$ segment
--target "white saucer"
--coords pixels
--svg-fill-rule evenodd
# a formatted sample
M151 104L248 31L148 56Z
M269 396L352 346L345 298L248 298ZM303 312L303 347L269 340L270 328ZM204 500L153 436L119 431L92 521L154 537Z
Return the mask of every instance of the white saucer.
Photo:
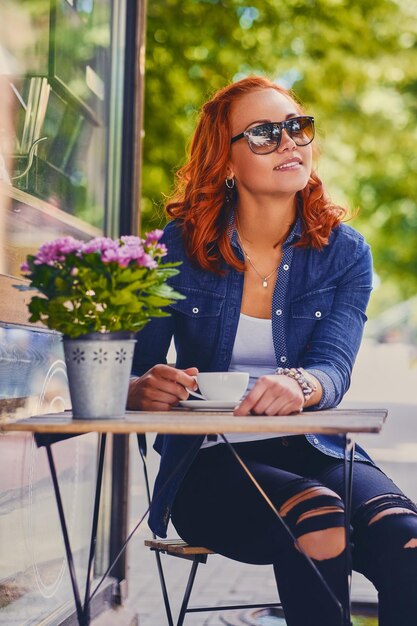
M187 400L185 401L180 401L179 404L186 408L202 410L211 410L215 409L220 410L233 410L240 402L224 401L219 401L197 400Z

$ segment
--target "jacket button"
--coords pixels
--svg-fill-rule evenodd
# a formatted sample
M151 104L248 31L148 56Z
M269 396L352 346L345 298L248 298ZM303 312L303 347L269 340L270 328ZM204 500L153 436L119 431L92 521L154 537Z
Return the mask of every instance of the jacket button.
M198 307L193 307L192 312L195 314L197 314L199 311Z
M315 317L318 318L320 318L322 315L321 311L316 311L315 313Z

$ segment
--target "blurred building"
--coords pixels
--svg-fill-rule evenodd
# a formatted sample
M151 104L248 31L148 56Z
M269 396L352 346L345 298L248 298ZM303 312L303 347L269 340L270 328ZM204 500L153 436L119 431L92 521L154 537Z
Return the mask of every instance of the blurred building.
M29 324L26 303L29 295L14 288L21 283L20 265L41 243L67 234L84 240L97 235L137 234L140 169L141 108L143 77L139 61L142 57L144 8L142 0L2 0L0 7L0 419L11 419L69 408L69 398L60 335ZM0 436L0 626L16 625L76 623L64 549L44 449L37 449L30 434L10 434ZM97 458L97 435L91 434L54 445L77 573L84 581L89 547L89 522L93 504ZM107 458L103 507L97 552L95 576L99 576L118 551L126 529L126 507L117 507L118 515L110 517L110 499L123 500L128 486L125 473L126 441L120 437L113 440L113 458ZM112 573L114 578L101 589L94 610L100 612L107 602L122 595L126 567L122 558Z
M366 326L366 336L382 343L397 343L399 342L412 345L417 347L417 295L407 300L399 303L385 310L377 316L369 320Z

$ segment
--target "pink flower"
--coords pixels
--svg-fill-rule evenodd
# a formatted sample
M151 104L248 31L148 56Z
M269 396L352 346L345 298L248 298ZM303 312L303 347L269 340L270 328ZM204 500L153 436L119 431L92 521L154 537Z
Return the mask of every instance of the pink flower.
M167 251L165 244L160 244L159 239L163 236L163 231L157 229L146 234L146 240L136 236L122 236L119 240L114 240L108 237L97 237L85 242L69 237L65 237L43 244L34 258L34 264L39 265L45 264L54 267L64 264L69 254L75 254L80 259L89 254L98 254L101 261L106 264L115 263L122 269L132 264L150 269L157 269L159 258L166 255ZM22 266L22 271L26 272L30 271L29 265L25 262ZM79 270L73 266L69 274L76 276Z
M119 242L112 239L108 237L97 237L92 239L87 242L82 244L81 250L81 254L87 254L97 252L103 252L109 250L117 250L119 246Z
M121 267L127 267L133 260L139 266L151 269L157 268L157 263L150 254L145 253L141 243L138 245L123 245L116 249L111 250L111 249L104 250L101 255L101 260L105 263L109 263L113 262L118 264ZM132 244L136 244L138 242L132 242Z
M159 245L154 248L154 254L161 257L166 255L167 253L167 248L165 244L157 244Z
M113 262L118 264L121 267L126 267L129 263L129 259L121 257L121 252L120 247L116 249L107 249L102 251L101 256L101 260L105 263L109 263Z
M121 237L121 241L124 245L128 246L132 246L134 247L143 245L143 241L140 237L134 236L130 236L126 235Z
M154 269L158 267L158 266L157 262L153 259L151 255L144 253L141 257L137 259L137 265L140 266L146 267L149 269Z
M163 232L157 229L143 238L127 235L114 240L108 237L96 237L87 242L65 237L43 244L35 255L30 254L20 267L30 282L30 288L36 288L43 297L34 296L29 306L32 321L42 321L50 328L74 337L91 332L115 332L121 330L138 331L147 323L150 317L158 314L155 310L154 287L165 282L168 276L176 274L177 270L165 271L160 258L166 254L166 246L159 242ZM167 303L184 297L174 291L168 291ZM132 291L140 296L141 306L132 297ZM162 312L163 307L156 307ZM124 299L123 294L130 295Z
M158 242L161 238L163 234L163 230L157 229L145 234L146 238L145 245L151 245Z
M37 254L34 259L34 264L39 265L45 264L48 265L53 266L61 262L65 261L66 256L75 252L78 251L83 244L83 242L70 237L62 237L51 242L47 242L41 246Z

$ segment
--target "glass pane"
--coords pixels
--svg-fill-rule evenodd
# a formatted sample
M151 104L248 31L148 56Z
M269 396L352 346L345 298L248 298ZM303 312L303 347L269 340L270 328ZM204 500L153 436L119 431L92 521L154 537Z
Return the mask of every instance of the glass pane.
M10 433L0 438L2 465L0 477L0 626L39 624L42 618L50 615L68 603L72 610L73 601L63 541L45 449L37 447L32 436L27 433ZM62 411L69 407L66 372L63 360L61 340L59 334L0 325L0 419L14 419L47 412ZM54 444L53 450L78 579L83 584L86 576L97 463L97 437L95 433Z
M40 242L60 235L91 236L102 234L106 225L107 173L107 153L110 113L112 37L112 4L119 5L108 0L33 0L26 2L9 0L0 7L0 172L1 189L0 226L4 226L6 258L0 261L0 272L16 273L15 256L19 262L29 249L34 249Z
M42 618L47 617L67 603L72 607L73 600L63 542L44 448L38 449L29 433L3 436L2 447L2 458L7 464L0 478L2 495L0 509L0 622L1 626L39 624ZM77 577L81 581L85 580L92 512L94 479L96 468L96 435L92 434L54 445L54 449L62 496L67 516L68 528L74 552Z
M109 233L108 224L118 224L119 163L124 66L124 0L8 0L0 3L0 407L0 419L12 419L69 408L69 400L61 339L56 333L16 325L16 318L25 323L23 298L10 297L11 284L20 274L20 264L45 241L69 235L82 239ZM39 624L41 620L59 624L63 616L75 611L65 554L45 451L36 447L30 435L9 434L0 438L0 454L3 461L0 479L0 626ZM97 435L91 433L53 446L80 586L85 582L97 464ZM107 487L103 493L96 565L96 573L107 567L110 491ZM117 88L111 84L114 75Z

